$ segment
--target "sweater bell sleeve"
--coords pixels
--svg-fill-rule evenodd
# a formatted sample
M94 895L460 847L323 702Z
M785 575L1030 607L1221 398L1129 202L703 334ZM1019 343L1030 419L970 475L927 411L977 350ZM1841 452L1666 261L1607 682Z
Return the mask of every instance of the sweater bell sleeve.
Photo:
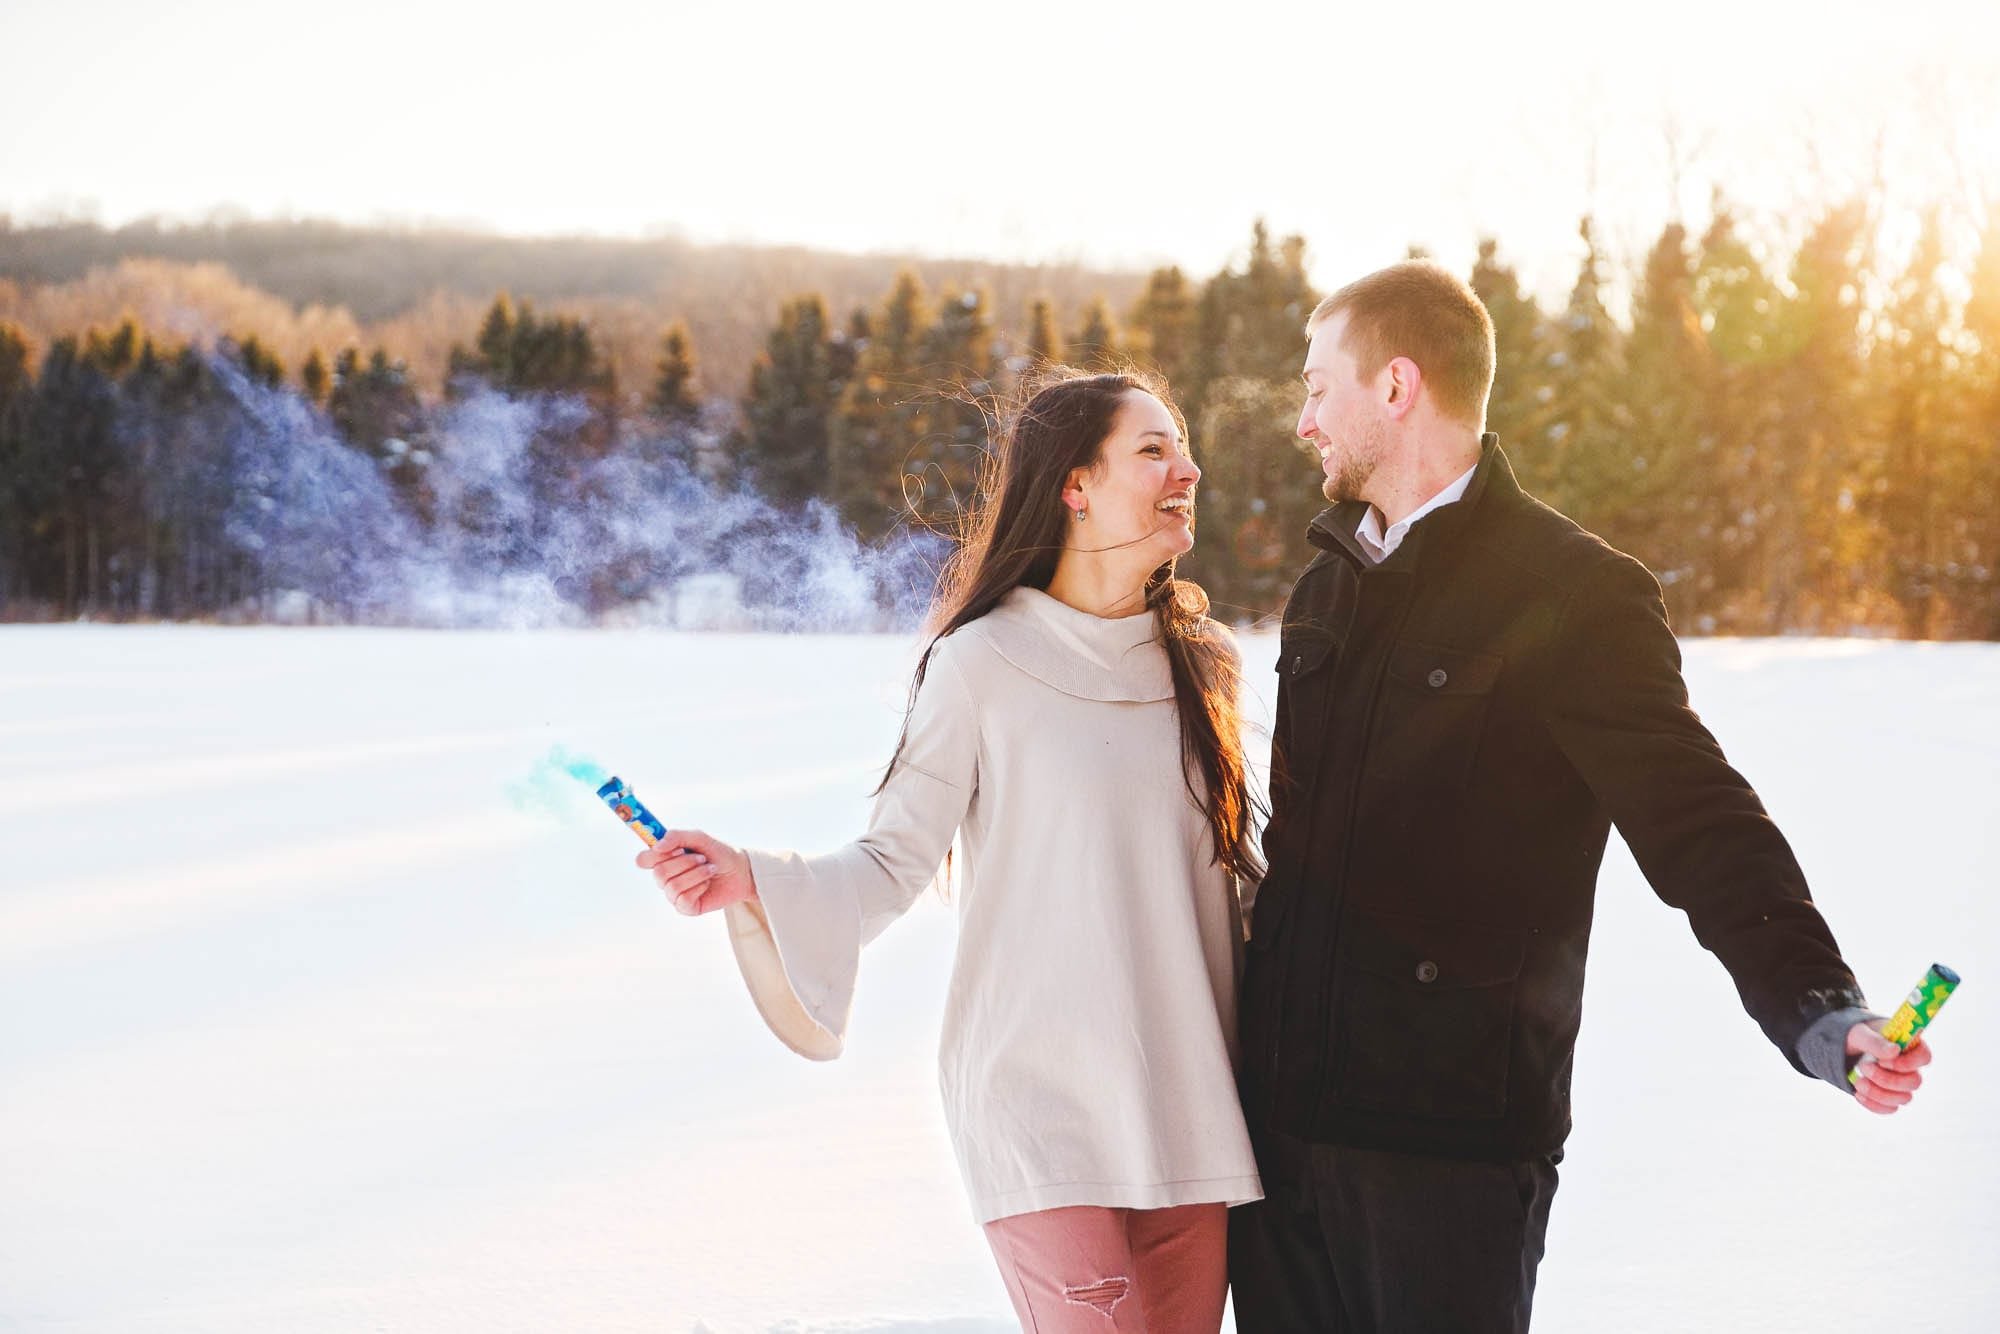
M876 798L865 834L850 844L819 856L747 848L758 895L724 909L733 952L757 1009L777 1038L810 1060L831 1060L843 1050L861 948L902 915L936 878L975 791L978 743L977 711L948 639L934 649L908 718L902 750Z

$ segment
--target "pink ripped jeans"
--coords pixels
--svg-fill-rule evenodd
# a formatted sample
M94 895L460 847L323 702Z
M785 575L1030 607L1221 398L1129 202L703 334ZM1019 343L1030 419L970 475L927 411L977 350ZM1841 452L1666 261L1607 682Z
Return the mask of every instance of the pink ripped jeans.
M1025 1334L1216 1334L1220 1327L1226 1294L1226 1205L1215 1203L1146 1210L1084 1206L1060 1208L1008 1217L986 1224L984 1229Z

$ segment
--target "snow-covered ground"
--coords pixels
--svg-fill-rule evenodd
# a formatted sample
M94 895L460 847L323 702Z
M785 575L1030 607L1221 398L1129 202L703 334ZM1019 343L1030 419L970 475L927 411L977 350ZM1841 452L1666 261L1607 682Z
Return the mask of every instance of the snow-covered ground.
M1005 1298L956 1181L935 1092L933 1053L952 930L948 909L927 900L867 953L848 1055L823 1067L793 1057L764 1031L736 979L719 920L678 918L629 861L640 845L598 808L555 819L510 805L506 788L556 742L626 776L662 816L744 842L822 848L852 836L897 728L908 645L889 638L55 627L0 629L0 1329L111 1331L994 1331L1010 1329ZM1739 1011L1727 978L1614 847L1603 878L1571 1140L1538 1299L1538 1331L2000 1329L2000 1049L1990 994L2000 994L2000 647L1759 640L1688 645L1695 700L1793 839L1848 956L1884 1010L1937 958L1968 979L1936 1030L1932 1083L1902 1116L1879 1121L1789 1070ZM1267 687L1273 643L1251 640L1254 681Z

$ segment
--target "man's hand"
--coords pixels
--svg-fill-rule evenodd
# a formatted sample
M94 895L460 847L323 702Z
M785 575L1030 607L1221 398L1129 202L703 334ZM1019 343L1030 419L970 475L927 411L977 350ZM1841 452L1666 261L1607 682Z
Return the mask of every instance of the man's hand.
M1909 1101L1922 1083L1921 1069L1931 1061L1931 1052L1920 1037L1905 1051L1882 1035L1875 1024L1861 1021L1850 1028L1846 1040L1846 1053L1864 1058L1855 1066L1854 1097L1861 1106L1879 1115L1892 1114Z
M749 859L741 850L697 830L669 830L663 839L637 856L637 866L650 872L679 913L697 915L757 897Z

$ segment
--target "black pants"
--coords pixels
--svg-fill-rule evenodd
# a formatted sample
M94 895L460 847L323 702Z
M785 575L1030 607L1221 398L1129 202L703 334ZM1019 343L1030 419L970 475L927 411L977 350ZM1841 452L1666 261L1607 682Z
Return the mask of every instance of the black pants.
M1258 1158L1266 1199L1230 1210L1229 1274L1238 1334L1523 1334L1528 1328L1537 1268L1542 1254L1561 1152L1515 1164L1478 1163L1317 1144L1269 1133L1258 1136Z

